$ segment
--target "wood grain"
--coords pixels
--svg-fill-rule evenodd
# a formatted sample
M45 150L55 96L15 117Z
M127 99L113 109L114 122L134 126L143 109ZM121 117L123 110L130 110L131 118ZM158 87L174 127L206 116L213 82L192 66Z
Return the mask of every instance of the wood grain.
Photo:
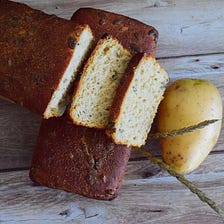
M38 133L41 120L39 116L34 114L30 112L24 108L22 108L15 104L6 101L0 100L0 169L6 169L26 167L30 165L32 153Z
M125 180L138 179L154 178L158 177L168 177L169 175L168 173L162 170L156 165L152 164L150 161L141 159L142 160L133 161L129 161L125 175ZM204 175L205 174L220 173L224 172L223 162L224 160L224 154L222 153L217 153L213 154L210 154L200 166L189 175L186 175L186 177L193 175L197 175L199 176L200 174Z
M33 185L29 179L27 171L19 171L15 172L0 173L0 223L62 223L107 223L111 224L118 223L150 223L162 224L167 223L177 224L202 223L224 223L206 204L201 202L181 184L171 177L157 177L141 179L137 177L125 180L118 198L112 201L98 201L86 198L73 194L40 186ZM216 173L206 173L202 175L192 174L187 177L194 182L212 198L216 201L221 208L224 208L223 200L224 194L223 188L224 182L224 172Z
M120 195L117 199L109 202L92 200L73 194L36 185L29 180L28 171L33 150L41 121L40 117L16 105L0 99L0 223L7 224L15 223L34 224L44 223L111 224L117 223L122 224L133 224L137 223L146 224L150 223L154 224L190 224L214 223L218 224L223 222L207 205L198 200L198 198L176 180L145 159L138 152L134 151L128 165ZM99 0L95 1L85 0L53 0L49 1L17 0L33 7L58 16L69 19L75 10L81 7L95 7L126 15L156 27L160 33L156 55L161 65L168 71L171 82L179 78L188 77L205 79L209 80L217 86L224 102L224 49L223 45L224 29L224 1L220 0L211 1L207 0L190 1L182 0L169 0L119 1ZM218 143L202 165L191 174L186 177L195 183L224 210L224 170L223 166L224 156L224 127L222 131ZM150 143L145 147L152 148L156 154L160 153L158 146ZM11 171L15 169L27 169L22 171Z
M24 167L29 167L31 158L36 139L38 134L41 118L25 109L6 101L0 100L0 169L12 169ZM165 68L169 74L171 82L178 78L189 77L205 79L209 80L216 85L220 92L224 102L224 54L215 54L212 55L184 57L160 59L159 62ZM218 142L213 151L224 151L224 128L223 128ZM135 159L143 156L134 150L131 158ZM158 154L159 150L158 147L153 147L154 151Z
M147 24L155 26L159 32L159 40L158 44L157 57L165 57L189 55L202 54L207 54L220 52L224 52L223 42L224 30L224 1L220 0L210 1L201 0L197 1L191 0L149 0L140 2L137 0L130 1L126 0L121 1L97 0L99 1L81 0L66 0L62 1L58 0L45 1L21 0L17 2L23 2L33 7L44 11L48 13L55 14L61 17L69 19L75 10L81 7L94 7L126 15L137 19Z

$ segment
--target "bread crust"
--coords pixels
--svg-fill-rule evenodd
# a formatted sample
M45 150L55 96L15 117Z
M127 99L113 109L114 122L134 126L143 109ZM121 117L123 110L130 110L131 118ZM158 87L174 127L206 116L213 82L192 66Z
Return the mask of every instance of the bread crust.
M124 174L127 163L130 156L131 149L124 146L120 146L115 144L105 135L105 131L92 129L73 125L73 124L65 113L61 118L52 118L48 120L43 120L33 157L30 173L30 178L35 182L52 188L56 188L68 191L92 198L104 200L111 200L117 196L121 185L122 178Z
M13 101L25 107L38 114L43 115L53 93L57 88L60 81L70 61L76 44L79 40L80 32L87 26L82 26L75 28L74 24L67 20L59 18L54 15L48 15L38 10L33 9L24 4L12 2L5 0L0 1L0 57L0 95Z
M103 35L108 34L119 40L122 45L133 54L144 52L154 55L158 38L158 31L153 27L136 20L123 15L117 14L102 10L98 9L90 8L79 8L73 15L71 19L75 23L80 24L84 24L84 23L88 24L93 31L96 40L99 40Z

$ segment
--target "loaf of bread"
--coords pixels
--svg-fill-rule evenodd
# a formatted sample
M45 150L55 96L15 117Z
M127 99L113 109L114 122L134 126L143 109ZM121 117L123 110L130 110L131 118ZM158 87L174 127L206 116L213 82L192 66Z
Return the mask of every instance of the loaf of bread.
M98 9L90 8L80 8L73 14L72 19L75 23L80 24L88 24L93 31L97 41L105 34L111 35L113 37L119 40L120 43L128 50L132 53L146 52L154 55L156 47L157 40L158 38L158 34L157 30L153 27L136 20L123 15L117 14L102 10Z
M109 37L105 37L99 41L96 47L92 53L85 66L78 84L76 88L73 96L72 103L70 109L70 116L75 124L84 126L88 127L99 128L106 128L108 124L109 115L109 111L118 86L121 78L126 68L131 57L131 54L114 38Z
M0 94L1 96L17 103L47 118L62 115L66 107L68 94L70 88L78 70L93 43L93 36L90 28L86 25L76 27L73 22L59 18L53 15L48 15L38 10L33 9L24 4L17 3L5 0L1 0L0 4Z
M105 131L76 126L70 120L65 113L61 118L52 118L47 120L43 120L33 157L30 172L31 179L35 182L52 188L56 188L68 191L92 198L99 199L109 200L116 197L120 188L125 169L129 158L131 149L124 146L119 146L115 144L105 135Z
M118 89L111 108L111 113L107 133L114 141L115 143L130 146L135 146L139 147L145 144L146 139L149 132L159 104L162 99L165 88L168 81L168 76L166 72L150 54L139 53L132 58L129 64Z
M30 178L35 182L49 187L56 188L75 193L88 197L97 199L110 200L116 197L119 191L128 160L130 156L131 148L121 145L117 145L105 134L105 130L100 130L74 125L66 112L62 117L43 120L41 126L33 156L30 172ZM84 69L84 75L88 70L90 78L91 70L93 68L93 76L100 82L88 80L81 84L82 79L88 76L82 76L78 83L78 87L75 93L76 95L85 85L87 92L84 91L85 98L79 98L85 103L96 103L93 92L97 95L99 89L108 99L112 101L111 93L109 89L110 94L104 89L100 89L99 85L103 86L102 76L102 68L106 71L110 69L105 78L109 79L105 87L110 89L113 85L120 83L116 80L123 74L120 70L124 70L133 54L137 52L149 52L154 55L158 35L157 31L152 27L130 18L120 15L95 9L79 9L73 16L73 26L78 25L89 24L93 30L95 35L95 45L99 41L97 48L93 52ZM116 38L107 37L101 40L99 39L107 33ZM104 100L102 102L103 106L108 117L109 108L104 106ZM123 68L118 68L119 60L123 60L121 67ZM62 26L61 25L59 33L64 35ZM70 115L72 115L71 111L78 109L71 106ZM103 57L104 54L109 55L104 58L100 56L100 49ZM104 60L108 60L108 65L104 65ZM108 122L108 118L105 121L104 128ZM87 83L94 88L90 89ZM101 57L102 61L98 61ZM101 73L97 74L98 70Z

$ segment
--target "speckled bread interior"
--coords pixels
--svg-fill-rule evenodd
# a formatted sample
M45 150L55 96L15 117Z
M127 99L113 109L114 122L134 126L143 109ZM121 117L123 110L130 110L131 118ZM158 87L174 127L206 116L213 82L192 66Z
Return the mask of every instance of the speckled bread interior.
M148 54L143 54L141 53L134 56L130 62L126 71L123 79L116 93L113 104L111 108L111 112L108 130L107 133L117 144L123 144L129 146L135 146L139 147L145 144L146 139L157 111L160 101L162 100L165 89L168 82L168 75L164 69L160 67L155 58Z
M107 37L100 40L97 45L95 49L88 60L85 66L80 80L74 93L70 110L70 115L72 119L75 124L84 126L88 127L99 128L106 128L108 124L109 115L109 111L118 86L124 72L131 57L131 55L115 38Z

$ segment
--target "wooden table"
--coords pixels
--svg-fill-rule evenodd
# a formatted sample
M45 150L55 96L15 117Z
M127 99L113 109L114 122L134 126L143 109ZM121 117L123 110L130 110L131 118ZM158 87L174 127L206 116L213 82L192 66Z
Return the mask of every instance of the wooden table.
M32 154L41 120L41 118L18 106L0 99L0 223L83 223L92 224L109 223L113 224L150 223L162 224L167 223L196 224L212 223L216 224L224 222L212 210L175 179L145 159L139 154L133 151L126 173L119 197L112 201L100 201L88 199L78 195L34 185L28 177L28 171ZM84 0L66 0L62 1L56 0L47 1L19 0L35 8L43 10L48 13L52 13L65 18L70 18L73 12L80 7L94 7L128 15L156 27L160 34L158 45L157 56L161 64L168 72L172 81L178 78L187 77L195 77L209 80L217 86L224 100L224 0L200 0L196 1L190 0L176 0L118 1L100 0L96 1ZM192 181L219 205L224 210L224 131L222 131L218 143L203 164L195 171L185 177Z

